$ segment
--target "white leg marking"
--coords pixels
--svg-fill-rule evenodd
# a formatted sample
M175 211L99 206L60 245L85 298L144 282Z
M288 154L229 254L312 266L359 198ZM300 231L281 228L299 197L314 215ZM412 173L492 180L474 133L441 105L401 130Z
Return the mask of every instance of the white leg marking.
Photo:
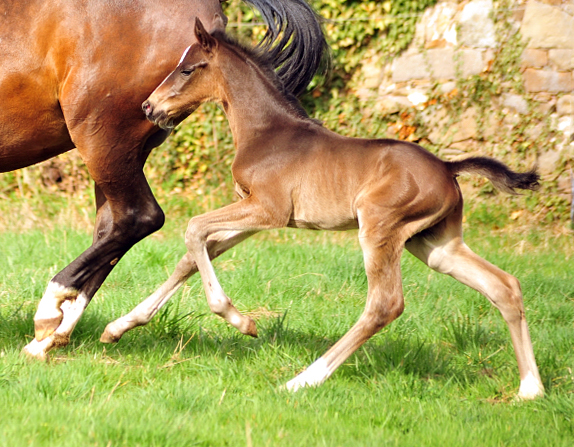
M68 335L69 336L75 327L89 302L89 301L84 293L80 293L76 299L66 301L62 304L61 309L64 315L62 322L56 331L56 334Z
M319 358L304 371L288 382L286 383L285 387L291 391L297 391L299 388L307 386L317 386L323 382L331 375L331 371L329 371L326 360L323 358Z
M105 343L117 342L126 332L138 326L147 324L151 319L177 291L181 285L186 281L183 279L178 281L173 285L167 282L145 300L135 307L132 311L125 315L108 324L100 340Z
M52 345L52 337L49 337L39 342L35 338L27 345L23 348L23 352L27 355L31 357L35 358L39 360L45 360L47 357L47 353Z
M45 360L49 351L54 347L66 345L72 332L89 302L85 294L81 293L76 299L67 300L62 303L60 308L63 315L62 321L56 330L46 338L41 341L34 339L28 345L23 348L23 353L41 360Z
M530 400L534 399L538 397L542 397L544 393L544 388L542 384L532 373L533 372L528 372L527 376L521 381L521 384L519 389L518 398L526 400Z
M48 285L46 291L41 300L34 318L36 320L59 318L62 314L61 307L62 303L68 299L75 298L78 294L78 290L67 287L52 281Z

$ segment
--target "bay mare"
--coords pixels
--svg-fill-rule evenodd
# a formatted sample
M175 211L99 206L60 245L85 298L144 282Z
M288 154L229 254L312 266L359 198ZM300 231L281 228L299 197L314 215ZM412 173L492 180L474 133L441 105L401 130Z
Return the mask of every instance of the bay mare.
M184 49L196 39L189 31L198 17L209 31L223 31L226 21L219 0L142 0L118 1L42 0L0 0L0 157L0 172L10 171L37 163L77 147L95 184L97 214L92 245L51 280L35 314L35 339L23 349L30 356L44 359L51 348L67 344L72 331L85 308L110 272L131 246L163 225L164 216L151 191L142 170L149 152L165 139L169 131L155 126L147 120L141 110L141 103L176 65ZM325 42L317 17L304 0L245 0L261 11L270 26L261 50L268 54L291 92L295 94L303 91L318 67Z
M494 159L479 157L445 163L418 145L394 140L369 140L343 137L328 130L307 116L295 99L284 90L265 57L234 43L218 32L209 34L198 19L195 28L197 43L192 46L175 69L142 105L150 120L167 130L205 101L221 102L227 115L236 145L236 156L232 166L235 187L241 201L191 219L185 237L187 252L167 282L129 314L109 324L103 336L103 341L116 341L129 329L146 323L189 277L199 270L210 308L244 334L256 336L255 323L235 308L220 286L210 260L260 230L285 227L337 230L358 229L368 282L368 292L365 309L358 321L338 342L308 368L285 385L290 390L323 382L359 347L373 335L400 315L404 307L399 259L404 247L434 270L447 274L482 293L501 313L509 328L520 372L519 397L527 400L544 394L530 339L520 287L518 280L474 254L462 240L462 222L463 199L456 178L462 172L481 174L490 179L497 188L513 193L518 189L535 189L539 183L536 172L516 173Z

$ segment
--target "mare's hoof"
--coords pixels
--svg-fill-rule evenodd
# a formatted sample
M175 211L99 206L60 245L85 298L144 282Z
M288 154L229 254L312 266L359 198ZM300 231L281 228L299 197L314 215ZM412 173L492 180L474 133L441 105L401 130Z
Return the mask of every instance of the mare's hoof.
M63 318L62 314L61 316L52 318L44 319L38 319L34 320L35 330L35 338L39 343L48 337L53 334L60 324Z
M36 339L35 339L23 348L21 352L26 358L33 360L48 361L48 357L47 353Z

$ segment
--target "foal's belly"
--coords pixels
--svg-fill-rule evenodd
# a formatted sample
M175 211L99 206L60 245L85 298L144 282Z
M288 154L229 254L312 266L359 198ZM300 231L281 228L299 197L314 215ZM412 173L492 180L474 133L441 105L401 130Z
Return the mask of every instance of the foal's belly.
M358 228L358 220L354 214L351 206L346 204L322 200L318 196L300 204L295 203L292 214L289 221L288 227L321 230L344 231Z

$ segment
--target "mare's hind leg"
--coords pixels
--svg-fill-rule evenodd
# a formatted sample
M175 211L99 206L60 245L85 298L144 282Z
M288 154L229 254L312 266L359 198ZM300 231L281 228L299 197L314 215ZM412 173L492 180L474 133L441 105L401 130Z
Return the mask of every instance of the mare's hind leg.
M92 245L51 280L40 302L35 317L35 339L24 348L24 353L40 359L45 358L49 349L66 345L73 329L91 299L109 273L131 246L163 225L164 216L151 191L142 170L145 159L155 141L151 137L146 141L145 137L152 125L140 118L140 128L132 127L132 132L126 132L126 128L115 129L111 126L104 126L105 118L100 119L78 120L89 128L70 133L76 136L75 142L97 186L98 211L97 228ZM109 156L109 147L117 150L112 153L121 155ZM90 128L90 124L97 125L98 133ZM107 127L106 132L100 130Z
M461 216L462 202L454 213L431 229L417 235L407 242L406 247L409 251L436 271L447 274L484 295L501 313L509 328L518 364L521 382L518 397L524 399L532 399L543 395L544 391L537 367L527 324L520 285L517 279L473 253L462 240Z
M403 311L404 307L400 267L400 258L402 253L404 241L401 237L401 230L394 230L392 236L380 228L392 228L394 225L382 225L379 221L380 214L372 212L371 222L360 222L359 240L363 251L365 267L368 283L368 294L365 309L357 322L343 337L322 356L304 371L291 380L285 385L288 390L295 391L301 387L318 385L325 381L342 363L364 343L381 329L400 316Z
M29 356L39 359L45 359L49 350L55 347L66 346L69 342L71 334L91 299L114 266L105 265L91 277L89 281L77 292L77 296L72 299L64 294L61 300L53 300L41 301L35 316L35 327L41 332L52 325L58 325L51 335L39 341L35 338L23 348L23 352ZM109 207L105 205L106 201L100 189L96 185L95 192L97 210L96 221L93 234L93 244L109 229L111 217ZM47 293L56 285L51 282L48 287Z
M198 271L197 266L192 256L187 252L178 263L173 273L164 284L145 300L130 312L124 316L108 324L100 339L101 342L108 343L116 342L128 331L136 327L146 325L189 278ZM255 232L235 232L227 231L213 234L209 237L207 242L210 259L214 258L251 236ZM247 335L256 336L255 324L251 322L245 326L252 331Z

